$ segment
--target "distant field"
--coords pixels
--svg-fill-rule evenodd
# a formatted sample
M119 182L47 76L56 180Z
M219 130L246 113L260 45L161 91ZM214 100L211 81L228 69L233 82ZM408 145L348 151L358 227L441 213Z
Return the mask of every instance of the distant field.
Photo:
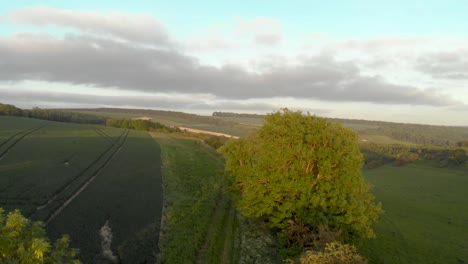
M230 123L224 123L220 122L219 124L213 123L205 122L201 120L192 120L189 116L184 118L175 116L169 116L161 114L147 114L125 113L117 112L95 111L78 111L74 110L74 112L92 114L105 117L114 118L128 118L149 117L153 119L153 121L169 126L186 127L196 129L209 131L237 136L243 136L257 128L250 125ZM215 122L221 119L212 118L206 115L205 119L209 119Z
M27 216L35 220L41 220L48 223L46 229L51 237L55 238L62 234L71 234L72 246L81 249L80 257L84 263L94 263L101 250L100 228L108 221L113 233L112 250L122 256L123 263L136 263L144 256L153 257L157 247L162 200L161 167L159 146L147 133L100 126L51 122L20 118L0 117L0 132L7 141L0 149L0 154L5 152L0 161L0 206L8 211L18 208ZM8 135L14 135L23 131L24 137L20 135L8 140ZM4 152L6 145L9 150Z
M437 168L428 163L419 162L401 167L386 166L376 169L364 170L365 178L375 186L374 192L378 201L382 202L385 213L376 226L377 238L366 242L361 248L362 253L370 259L370 263L419 263L424 264L437 263L452 264L468 263L468 196L466 190L468 183L468 166L449 168Z
M239 117L221 116L217 116L213 118L215 118L227 121L236 122L242 124L250 125L255 127L256 126L258 127L264 124L263 123L264 118L254 117Z
M391 144L410 145L417 145L411 143L394 139L390 137L384 135L368 134L362 133L364 134L359 134L359 140L363 142L367 142L379 144Z

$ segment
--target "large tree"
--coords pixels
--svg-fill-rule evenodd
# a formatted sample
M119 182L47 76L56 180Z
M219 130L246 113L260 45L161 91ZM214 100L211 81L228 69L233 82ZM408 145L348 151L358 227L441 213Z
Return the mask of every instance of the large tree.
M324 223L333 228L340 229L353 237L373 237L372 224L378 219L378 215L382 213L381 206L374 203L374 196L369 192L370 187L364 180L361 173L363 158L358 148L357 134L337 123L332 123L322 118L284 109L266 117L264 124L259 130L244 138L229 141L219 150L226 156L226 169L233 178L234 187L239 193L238 208L246 217L267 217L272 227L286 228L292 221L314 227Z

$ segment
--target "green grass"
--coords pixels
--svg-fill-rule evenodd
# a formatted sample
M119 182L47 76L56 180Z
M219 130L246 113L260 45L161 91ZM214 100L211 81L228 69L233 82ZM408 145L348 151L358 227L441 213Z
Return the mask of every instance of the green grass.
M224 177L224 163L220 155L213 149L201 141L153 133L152 135L161 146L162 152L163 168L164 195L167 203L166 220L163 242L163 263L222 263L230 263L233 253L233 242L231 238L236 231L235 226L235 212L232 208L229 196L223 193Z
M418 162L401 167L386 166L376 169L364 170L365 178L375 186L374 192L377 200L382 202L385 213L375 227L377 238L366 242L360 247L361 252L370 259L370 263L419 263L423 264L438 263L463 263L468 262L468 197L465 192L468 185L468 166L445 168L437 168L429 163Z

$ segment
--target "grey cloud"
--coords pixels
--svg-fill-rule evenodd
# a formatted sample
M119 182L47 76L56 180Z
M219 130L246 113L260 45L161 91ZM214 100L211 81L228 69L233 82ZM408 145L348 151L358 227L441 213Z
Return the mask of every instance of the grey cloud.
M133 42L137 42L155 45L169 45L169 40L168 35L163 25L152 16L140 14L136 15L116 11L110 12L95 12L59 9L48 7L30 7L9 12L3 18L8 22L27 25L43 26L54 25L64 27L74 28L86 33L113 37Z
M209 39L205 40L198 40L190 41L179 46L185 50L193 52L194 51L222 51L227 50L233 48L233 44L230 43L222 39Z
M64 105L67 107L128 107L139 108L162 109L174 109L207 110L215 111L224 110L245 110L266 112L270 112L276 110L278 106L267 103L250 102L240 101L226 101L213 98L208 99L203 96L181 96L141 95L126 96L118 95L106 95L84 94L58 92L42 91L23 89L16 89L14 90L4 85L0 87L1 94L0 103L11 103L23 106L30 107L38 106L43 107L52 107L58 105ZM316 113L328 113L328 111L323 109L310 109Z
M78 36L70 35L62 39L33 35L24 35L20 36L0 38L0 80L7 81L38 80L90 85L98 87L114 87L119 89L152 92L195 94L211 94L219 98L232 99L287 97L333 101L351 101L393 104L446 105L459 103L449 97L440 96L430 91L421 90L414 87L391 84L378 77L366 77L361 75L358 68L351 62L340 62L327 55L304 57L299 65L293 66L281 65L263 73L253 73L234 65L226 65L220 68L202 65L195 59L175 51L137 47L123 43L86 36Z
M367 52L381 52L382 50L403 47L415 47L429 43L434 41L430 38L414 37L409 37L405 38L401 37L379 37L381 38L365 39L357 39L338 42L331 44L328 48L335 49L352 49L359 50Z
M277 34L257 34L254 39L255 43L260 45L269 46L274 46L278 44L281 41L282 37L281 35Z
M418 58L416 65L416 69L431 76L431 77L439 79L468 79L468 50L459 50L455 51L449 52L432 53L423 55Z
M265 17L258 17L250 19L245 19L237 18L238 31L242 34L252 35L254 43L258 45L267 46L274 46L280 43L283 37L282 33L282 29L281 22L273 18Z

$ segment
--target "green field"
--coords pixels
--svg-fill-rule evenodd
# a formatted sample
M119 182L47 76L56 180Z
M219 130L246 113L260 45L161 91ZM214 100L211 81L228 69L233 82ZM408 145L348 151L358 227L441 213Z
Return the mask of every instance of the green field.
M438 263L468 263L468 196L466 190L468 183L468 166L448 168L438 168L429 163L418 162L401 167L386 166L375 169L364 170L365 178L375 186L374 191L377 200L382 202L385 213L376 226L377 238L366 242L361 248L362 253L370 259L370 263L419 263L423 264Z
M56 238L63 234L70 234L73 246L81 249L80 258L86 263L94 263L101 251L101 238L98 231L107 221L112 230L112 251L127 263L132 263L142 255L147 256L154 260L157 249L162 202L161 162L159 145L145 132L134 131L91 125L81 125L43 121L22 118L0 117L0 133L4 143L0 151L2 158L0 162L0 206L8 211L18 208L27 216L47 223L46 229L52 238Z

